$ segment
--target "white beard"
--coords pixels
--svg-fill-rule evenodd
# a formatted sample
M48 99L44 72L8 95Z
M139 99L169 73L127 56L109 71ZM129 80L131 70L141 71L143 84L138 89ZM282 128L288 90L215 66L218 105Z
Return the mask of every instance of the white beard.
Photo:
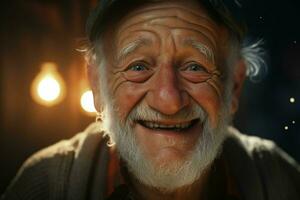
M136 106L134 110L129 115L125 122L120 120L117 109L112 105L114 104L108 101L104 103L106 106L103 113L103 122L104 130L110 137L112 141L116 146L121 158L126 162L128 170L134 175L137 180L146 185L160 190L166 192L171 192L181 187L190 185L199 179L204 172L214 161L221 149L222 144L226 135L227 126L229 122L229 117L227 109L228 106L223 106L219 118L220 119L216 128L212 128L207 115L200 106L195 105L187 111L180 115L181 119L193 118L195 117L200 118L200 120L203 125L203 130L193 150L186 157L184 161L183 160L165 163L164 165L157 166L149 158L147 159L141 148L138 144L136 137L132 128L133 121L137 119L165 119L165 116L153 110L147 106L141 104Z

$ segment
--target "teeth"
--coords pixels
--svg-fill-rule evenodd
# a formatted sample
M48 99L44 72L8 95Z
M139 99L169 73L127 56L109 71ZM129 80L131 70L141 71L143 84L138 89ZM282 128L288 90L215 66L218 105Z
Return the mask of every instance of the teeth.
M145 125L150 128L159 128L166 129L166 128L173 129L171 128L181 129L188 128L191 124L191 122L184 123L172 125L166 125L153 122L145 121L144 124Z

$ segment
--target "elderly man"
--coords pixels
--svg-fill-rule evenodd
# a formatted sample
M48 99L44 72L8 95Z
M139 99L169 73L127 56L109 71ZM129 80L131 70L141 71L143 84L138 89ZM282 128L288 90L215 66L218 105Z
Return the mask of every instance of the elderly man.
M245 46L243 42L245 38L244 26L235 18L222 0L190 0L186 1L172 0L151 0L145 1L121 0L102 1L88 20L89 46L87 54L89 63L88 74L95 98L95 105L101 115L96 122L84 132L67 141L63 141L36 154L25 163L3 197L5 199L91 199L95 200L106 199L200 199L293 200L300 199L300 172L299 165L271 142L254 137L245 136L229 125L238 107L239 98L246 72L258 67L261 60L257 44Z

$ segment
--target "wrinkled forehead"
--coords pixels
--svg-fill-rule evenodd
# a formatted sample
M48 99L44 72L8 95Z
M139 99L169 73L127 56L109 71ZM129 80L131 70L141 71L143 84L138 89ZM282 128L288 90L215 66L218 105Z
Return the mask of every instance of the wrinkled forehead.
M133 10L121 19L115 28L114 37L110 36L113 42L116 47L121 47L134 40L139 40L144 37L153 38L157 35L156 40L151 40L157 42L158 42L162 32L165 34L178 33L177 40L181 40L192 39L199 40L216 53L219 49L221 42L227 38L227 34L226 28L216 23L209 15L203 6L194 1L160 1L155 3L147 4Z
M193 29L197 30L197 26L207 30L211 34L215 36L214 30L217 30L218 27L214 21L209 18L204 9L203 9L197 4L188 3L187 5L184 5L180 2L162 2L164 3L159 3L147 5L133 11L121 21L119 29L118 34L122 33L128 29L143 25L145 26L158 25L164 26L170 28L184 28ZM191 6L194 5L194 7Z
M208 12L205 10L204 6L201 6L199 2L192 1L186 0L188 1L159 1L155 3L148 3L135 9L130 11L123 19L120 23L122 26L120 27L125 27L129 25L132 25L138 22L149 20L153 18L175 17L187 20L187 22L191 19L190 24L197 20L201 20L205 19L210 22L216 27L217 25L209 16Z
M197 2L191 1L161 1L154 3L149 3L132 11L122 19L119 23L118 35L122 33L128 29L142 24L149 26L164 20L164 19L169 20L164 26L172 28L172 25L178 25L181 27L184 25L190 25L189 28L197 26L197 25L208 30L209 33L216 36L214 32L220 29L220 25L217 25L209 16L207 12L204 7ZM178 20L182 22L181 24L178 24Z

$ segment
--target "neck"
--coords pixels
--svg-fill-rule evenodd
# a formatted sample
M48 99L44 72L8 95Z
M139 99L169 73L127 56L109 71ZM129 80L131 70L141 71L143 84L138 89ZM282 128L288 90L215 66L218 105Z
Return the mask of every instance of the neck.
M131 175L129 174L127 178L130 178L131 188L137 198L135 199L150 200L156 199L159 200L178 200L182 199L197 200L202 200L206 189L205 186L208 180L209 175L211 170L207 170L200 178L191 185L176 189L176 190L168 192L158 189L147 186L139 181Z

